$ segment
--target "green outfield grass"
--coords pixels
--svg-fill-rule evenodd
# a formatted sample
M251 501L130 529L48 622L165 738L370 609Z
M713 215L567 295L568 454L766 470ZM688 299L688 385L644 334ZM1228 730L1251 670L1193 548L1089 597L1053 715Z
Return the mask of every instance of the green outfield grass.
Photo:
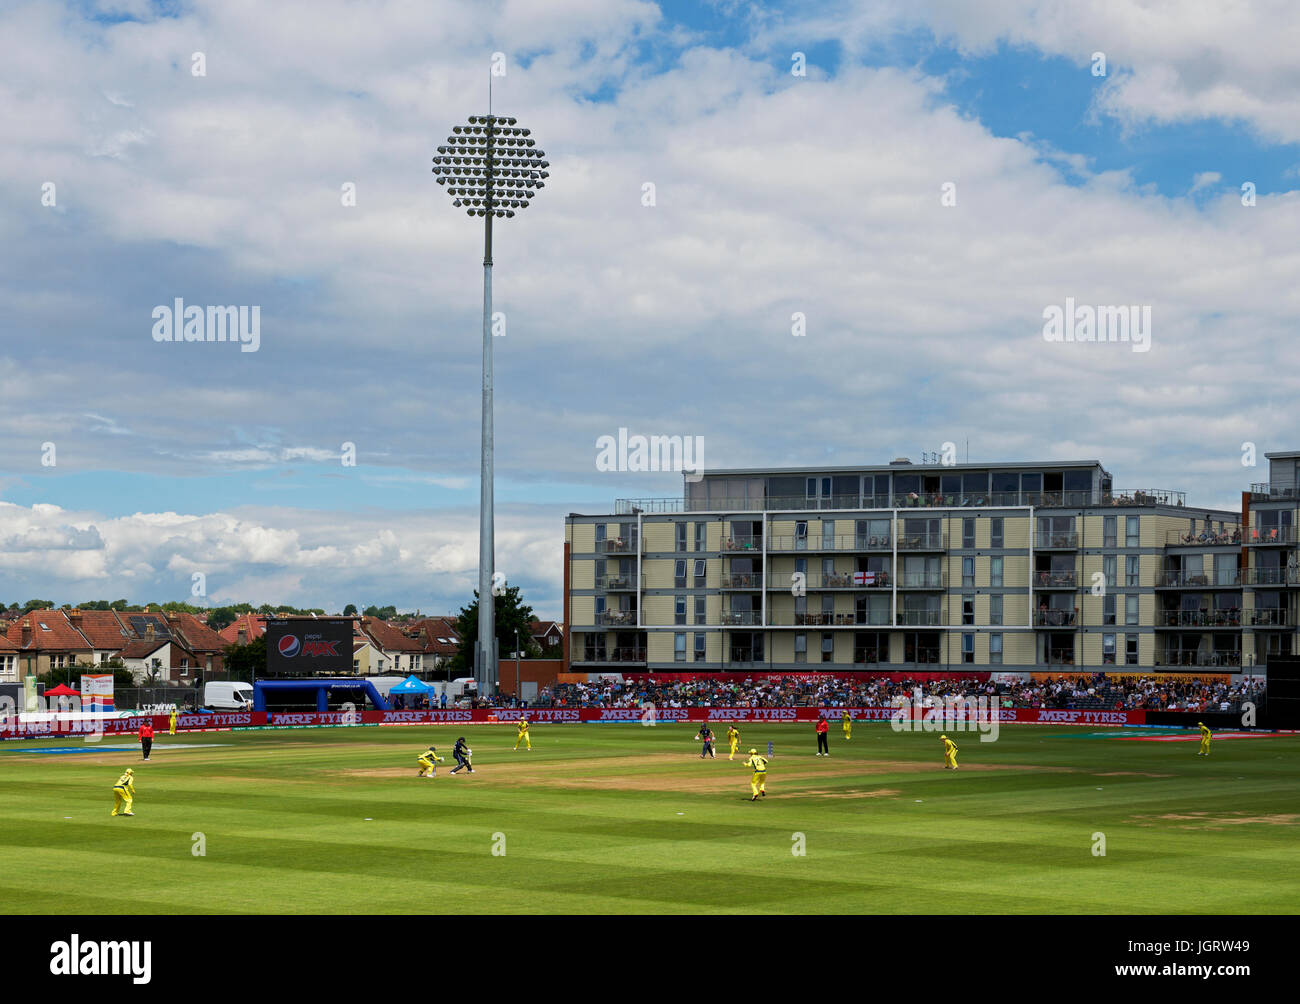
M693 725L534 726L532 752L513 752L513 727L369 727L160 735L148 764L135 752L96 749L73 755L35 754L40 747L84 745L70 739L0 744L0 912L12 914L221 913L1295 913L1300 905L1300 736L1216 740L1211 758L1196 757L1196 742L1120 741L1121 730L1009 726L990 744L959 733L961 771L943 771L937 733L898 733L879 723L857 725L847 744L834 725L830 758L816 758L811 726L742 725L742 750L776 744L765 801L749 802L749 771L738 761L698 759ZM136 817L111 819L111 786L125 766L136 768ZM448 776L451 745L462 731L475 749L475 775ZM416 778L415 757L432 740L448 758L435 781ZM1096 833L1105 835L1105 857L1093 855ZM797 833L804 836L806 855L792 855ZM207 855L191 853L200 832ZM231 744L171 750L173 744Z

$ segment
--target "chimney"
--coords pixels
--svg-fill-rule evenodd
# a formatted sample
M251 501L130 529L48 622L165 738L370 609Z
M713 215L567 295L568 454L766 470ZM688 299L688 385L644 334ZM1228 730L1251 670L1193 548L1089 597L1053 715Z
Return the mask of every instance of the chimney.
M155 633L155 626L153 622L149 621L146 626L146 637L152 639Z
M77 607L70 611L68 616L71 626L75 629L79 631L81 630L83 618L82 611Z
M30 643L32 635L32 625L29 617L25 617L22 622L21 631L22 646L26 647Z
M237 644L241 645L246 644L247 628L246 623L241 620L238 626L237 633Z

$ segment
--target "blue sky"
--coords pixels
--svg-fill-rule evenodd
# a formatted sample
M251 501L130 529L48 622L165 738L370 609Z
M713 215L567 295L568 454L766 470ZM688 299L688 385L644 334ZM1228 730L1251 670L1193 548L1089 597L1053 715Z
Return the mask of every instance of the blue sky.
M16 142L0 156L0 601L184 598L194 570L206 573L212 602L381 603L443 611L463 604L475 579L481 235L432 183L428 159L454 123L481 109L493 52L505 53L508 72L494 83L495 108L528 123L554 166L533 208L498 229L494 292L509 333L496 341L498 564L545 616L560 615L562 516L608 509L615 497L678 494L678 476L597 471L594 440L618 431L705 437L707 466L875 463L970 438L972 460L1102 459L1120 483L1186 490L1197 504L1227 505L1265 470L1241 467L1242 444L1287 449L1294 391L1300 112L1289 9L1248 3L1227 23L1208 10L1176 14L1119 1L1105 14L1031 0L995 0L975 14L956 2L790 5L579 0L503 5L291 3L253 10L218 2L13 4L0 14L0 82ZM1156 321L1151 353L1045 344L1041 311L1069 296L1085 303L1151 304ZM261 347L153 342L150 311L181 296L189 304L258 304ZM793 312L807 316L807 338L790 337ZM1107 53L1106 77L1092 75L1092 52ZM807 76L790 75L794 52L805 54ZM341 184L356 184L357 205L342 205ZM959 193L955 208L939 204L944 183ZM356 445L356 467L339 462L344 443ZM192 52L204 52L207 74L192 75Z

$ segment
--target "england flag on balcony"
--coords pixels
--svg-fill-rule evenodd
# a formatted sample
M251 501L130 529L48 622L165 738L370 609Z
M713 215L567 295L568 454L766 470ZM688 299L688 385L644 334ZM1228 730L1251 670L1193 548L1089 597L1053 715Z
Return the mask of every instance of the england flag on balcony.
M860 586L866 586L873 585L875 581L875 572L858 571L854 573L854 584Z

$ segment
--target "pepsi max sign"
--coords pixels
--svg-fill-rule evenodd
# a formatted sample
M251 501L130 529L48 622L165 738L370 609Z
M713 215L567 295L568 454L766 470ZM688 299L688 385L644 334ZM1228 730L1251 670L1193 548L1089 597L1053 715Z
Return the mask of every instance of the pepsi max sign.
M267 674L273 676L296 675L351 675L353 671L353 623L347 619L298 618L268 618L266 622Z

